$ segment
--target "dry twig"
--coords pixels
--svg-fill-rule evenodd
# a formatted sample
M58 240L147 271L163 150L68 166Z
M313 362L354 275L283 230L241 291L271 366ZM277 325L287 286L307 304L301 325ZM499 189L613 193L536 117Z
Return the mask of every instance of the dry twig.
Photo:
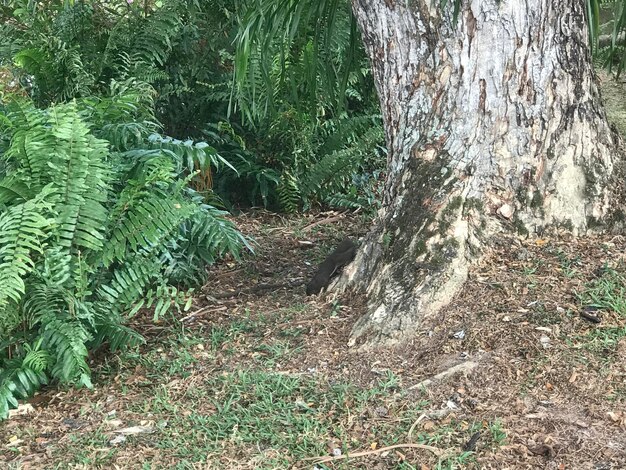
M341 220L344 213L342 213L337 216L328 217L328 218L317 221L310 224L309 224L302 229L302 233L309 230L316 226L324 224L332 223Z
M398 444L379 448L374 450L364 451L335 456L321 456L302 459L304 461L311 461L314 463L322 463L344 459L360 457L376 454L399 448L416 448L430 451L439 458L444 458L451 452L445 451L436 447L422 444L407 443L405 444Z

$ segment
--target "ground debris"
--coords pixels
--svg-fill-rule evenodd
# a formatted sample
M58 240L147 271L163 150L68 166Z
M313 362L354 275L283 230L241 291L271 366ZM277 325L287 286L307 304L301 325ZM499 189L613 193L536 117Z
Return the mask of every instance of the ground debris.
M358 353L347 346L353 324L365 310L365 298L353 294L306 297L303 286L295 281L309 279L318 263L346 236L356 238L367 230L367 222L346 214L311 216L277 216L258 210L236 218L243 231L254 236L258 244L256 257L246 256L241 264L223 263L211 268L207 284L189 312L181 315L182 326L154 325L149 312L135 316L132 325L148 338L132 371L108 357L96 369L95 390L49 389L34 399L27 415L16 414L0 427L0 439L9 452L0 453L0 462L28 462L29 468L63 467L69 452L81 452L81 460L100 467L140 468L143 461L161 469L181 465L183 459L159 449L185 429L155 424L154 432L131 433L111 444L113 430L102 423L113 420L107 410L117 410L114 420L132 429L146 420L209 417L237 398L253 409L255 402L246 394L237 395L214 384L245 379L243 372L260 369L286 382L307 379L320 386L348 383L364 393L378 390L373 405L361 414L354 414L351 399L332 405L331 417L337 425L342 406L350 411L342 424L343 443L331 435L321 442L317 459L306 464L341 462L349 468L396 468L401 460L432 469L449 452L473 452L473 464L463 468L626 468L626 320L617 305L601 308L602 323L593 323L579 314L589 302L584 293L593 287L596 300L615 272L624 273L625 240L621 238L559 238L499 240L492 250L472 271L465 287L439 315L436 323L427 325L409 342L394 348ZM201 455L209 468L239 469L268 467L267 462L287 462L295 469L301 462L270 446L248 445L240 439L242 430L235 426L217 451ZM395 447L374 441L376 426L400 427L398 412L415 409ZM289 402L288 412L312 417L324 403L299 395ZM180 355L186 360L184 372L169 378L168 371ZM144 408L156 403L164 416L145 417ZM151 369L146 358L151 353L162 369ZM199 443L209 433L199 418ZM273 289L254 289L269 284ZM238 293L220 298L219 293ZM437 435L443 440L426 440Z

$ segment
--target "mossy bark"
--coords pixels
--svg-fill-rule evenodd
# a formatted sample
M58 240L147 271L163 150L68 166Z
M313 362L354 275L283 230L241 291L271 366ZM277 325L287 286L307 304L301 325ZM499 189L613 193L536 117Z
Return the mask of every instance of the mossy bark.
M618 137L608 124L596 84L587 43L584 2L555 2L551 0L528 0L524 2L485 0L464 1L456 23L452 20L452 7L441 10L430 0L353 0L353 6L372 65L383 113L388 149L388 178L377 223L339 285L361 288L367 292L369 312L354 326L352 342L374 344L403 339L425 326L462 286L471 264L481 257L493 237L506 232L527 236L559 227L578 235L624 218L619 202L623 195L623 161Z

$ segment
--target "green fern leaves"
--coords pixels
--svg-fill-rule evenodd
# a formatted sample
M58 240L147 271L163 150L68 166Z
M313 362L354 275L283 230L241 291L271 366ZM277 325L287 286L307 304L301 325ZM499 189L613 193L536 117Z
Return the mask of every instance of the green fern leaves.
M87 361L89 348L108 342L111 349L140 344L142 337L123 324L144 303L156 303L160 316L180 303L180 293L170 283L193 282L202 278L206 264L227 253L237 256L245 240L223 213L205 204L187 185L190 176L180 164L180 156L174 151L178 143L159 136L159 142L173 144L174 149L154 147L154 141L143 140L144 147L113 154L108 141L94 136L86 119L102 120L102 108L87 100L54 106L44 111L27 104L13 105L7 117L13 126L11 144L4 155L0 154L0 202L0 373L0 416L4 416L17 399L29 395L49 378L81 386L91 387L90 371ZM196 153L208 146L198 143L191 147ZM121 112L120 120L129 117Z
M46 230L51 226L51 220L41 214L42 210L47 206L38 198L12 206L0 215L0 312L6 308L9 301L19 303L25 292L25 284L24 279L28 273L34 269L35 265L34 256L43 252L43 242L47 235ZM44 195L50 194L50 191L45 191Z

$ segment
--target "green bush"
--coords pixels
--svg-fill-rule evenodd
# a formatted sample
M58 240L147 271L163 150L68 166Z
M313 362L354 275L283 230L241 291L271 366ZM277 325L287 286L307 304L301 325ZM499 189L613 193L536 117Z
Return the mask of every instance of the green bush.
M79 98L92 100L128 83L149 85L151 89L140 92L145 97L154 89L154 114L166 133L184 141L189 138L206 140L237 169L237 174L227 167L205 169L198 190L214 184L214 191L226 206L255 205L290 211L322 205L375 208L377 196L376 174L384 167L383 133L373 81L348 1L310 4L282 19L276 2L167 0L129 3L123 0L103 4L54 0L46 3L11 0L0 10L0 66L8 67L39 107ZM115 130L119 145L134 145L139 127L151 124L142 120ZM95 123L94 130L112 130L102 109L102 122ZM251 43L244 42L246 30L254 32ZM233 80L233 71L239 70L238 80ZM272 21L258 21L258 14Z
M206 265L228 253L237 257L245 240L223 213L208 204L187 185L198 160L220 161L209 146L158 137L146 138L153 130L151 124L138 124L141 110L131 93L106 98L90 99L38 109L28 102L13 102L2 111L2 137L11 143L0 155L0 415L5 416L10 406L16 406L16 398L28 396L48 379L90 387L90 373L87 361L88 350L106 342L112 349L140 343L143 338L124 324L143 304L156 304L155 316L164 314L170 307L186 302L184 288L203 280Z

